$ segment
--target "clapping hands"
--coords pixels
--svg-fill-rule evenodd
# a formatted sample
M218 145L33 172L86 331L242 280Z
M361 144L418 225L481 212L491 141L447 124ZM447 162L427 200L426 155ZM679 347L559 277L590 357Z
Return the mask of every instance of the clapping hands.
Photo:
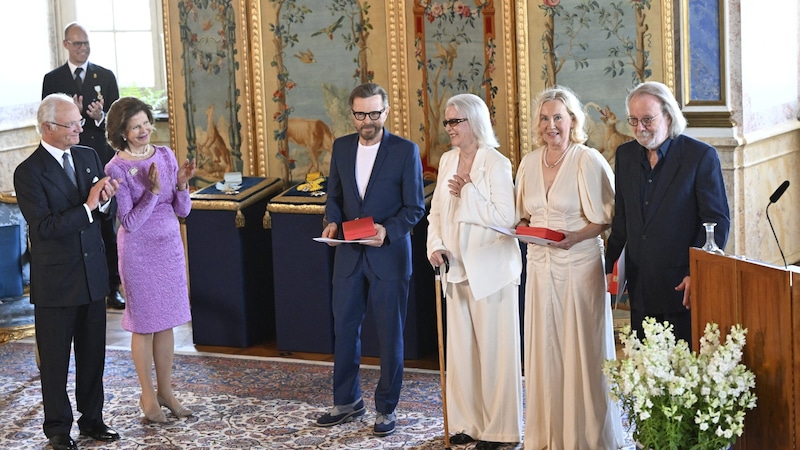
M195 175L196 167L195 160L190 161L187 159L179 168L177 174L177 190L184 190L188 188L188 181Z

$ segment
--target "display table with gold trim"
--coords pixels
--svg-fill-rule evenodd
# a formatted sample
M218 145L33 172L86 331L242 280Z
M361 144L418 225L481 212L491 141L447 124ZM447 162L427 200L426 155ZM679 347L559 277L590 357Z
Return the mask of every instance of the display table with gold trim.
M283 189L281 179L274 178L245 177L239 192L231 194L219 191L213 185L192 193L192 210L185 220L187 237L188 265L194 344L239 347L246 347L265 342L274 337L274 301L272 271L272 231L264 227L263 212L270 199Z
M294 187L274 197L267 206L267 215L272 226L273 240L273 262L275 290L276 340L278 350L300 352L333 353L334 336L332 306L332 277L335 248L312 240L320 236L325 225L324 219L326 195L300 191ZM414 272L409 289L409 298L405 331L405 358L418 359L436 350L435 298L433 272L426 255L427 221L424 217L412 231L412 245ZM379 357L376 325L369 307L362 326L362 356ZM435 183L427 183L425 190L428 207Z
M32 336L35 334L34 328L33 307L29 299L30 265L28 261L27 244L27 224L18 207L16 195L12 192L0 192L0 242L0 256L0 323L0 343Z
M334 339L331 300L331 282L334 252L334 248L311 240L320 236L324 226L325 195L313 195L293 187L274 197L267 206L265 219L271 222L273 237L273 265L275 290L276 344L278 350L287 351L322 353L332 353Z

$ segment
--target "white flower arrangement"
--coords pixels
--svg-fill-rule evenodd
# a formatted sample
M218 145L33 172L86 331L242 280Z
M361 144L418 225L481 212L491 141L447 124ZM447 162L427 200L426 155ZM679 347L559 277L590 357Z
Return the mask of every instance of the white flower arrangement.
M606 361L604 368L610 387L612 398L620 402L632 426L634 439L644 448L656 450L716 450L730 446L743 432L745 411L756 406L755 376L747 367L740 363L747 330L738 325L732 326L723 346L720 342L720 328L714 323L707 324L700 345L700 353L694 354L684 340L676 341L671 325L647 318L643 325L645 337L641 342L628 324L622 331L625 358Z

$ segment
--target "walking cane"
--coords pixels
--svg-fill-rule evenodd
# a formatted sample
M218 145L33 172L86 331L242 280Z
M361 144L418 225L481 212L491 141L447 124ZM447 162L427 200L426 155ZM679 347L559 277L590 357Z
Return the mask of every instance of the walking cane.
M436 308L437 320L438 346L441 388L443 416L445 449L450 449L450 441L448 423L446 396L445 365L443 331L443 323L442 304L443 298L440 271L440 267L436 265L435 269ZM446 256L442 255L445 265L445 273L449 272L449 261Z

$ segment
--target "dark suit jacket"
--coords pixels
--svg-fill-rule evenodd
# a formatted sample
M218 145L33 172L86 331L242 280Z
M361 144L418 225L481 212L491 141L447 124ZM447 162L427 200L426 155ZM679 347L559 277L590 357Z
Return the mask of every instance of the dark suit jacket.
M40 307L52 307L75 306L103 299L109 293L108 272L103 241L101 237L100 222L102 215L98 210L93 211L93 222L90 223L83 205L94 182L105 176L102 164L94 150L81 146L73 146L71 150L75 166L78 189L74 187L59 163L40 145L34 153L19 165L14 172L14 184L19 207L29 226L29 235L31 243L31 302Z
M371 216L376 224L382 224L386 229L387 235L382 247L373 247L356 244L344 244L337 246L334 267L334 276L347 277L352 273L362 252L377 276L383 280L400 280L410 277L412 271L410 231L423 216L425 211L422 169L418 146L412 142L391 134L385 128L363 201L360 197L356 180L356 156L358 144L358 134L352 134L336 139L333 145L330 172L327 191L326 216L328 222L339 224L339 238L343 237L341 222Z
M83 95L83 107L82 115L87 119L80 137L80 144L96 149L104 166L115 154L105 138L105 120L99 126L95 125L95 121L86 114L87 106L99 97L95 88L99 86L104 103L103 108L106 113L113 102L119 98L119 92L116 79L112 71L90 62L87 66L87 72L84 79L82 92L78 93L74 78L67 63L44 75L42 90L42 98L53 93L64 93L70 96L77 94Z
M689 272L689 247L702 247L705 241L704 222L716 222L715 241L721 248L725 246L730 225L729 208L717 150L707 144L684 135L680 135L671 142L666 158L659 164L664 164L652 197L647 217L643 217L640 196L640 183L643 177L641 145L634 141L621 145L616 152L616 177L615 214L608 242L606 257L606 273L610 273L622 250L626 246L625 270L632 307L653 314L676 313L686 310L682 305L683 292L673 290Z

